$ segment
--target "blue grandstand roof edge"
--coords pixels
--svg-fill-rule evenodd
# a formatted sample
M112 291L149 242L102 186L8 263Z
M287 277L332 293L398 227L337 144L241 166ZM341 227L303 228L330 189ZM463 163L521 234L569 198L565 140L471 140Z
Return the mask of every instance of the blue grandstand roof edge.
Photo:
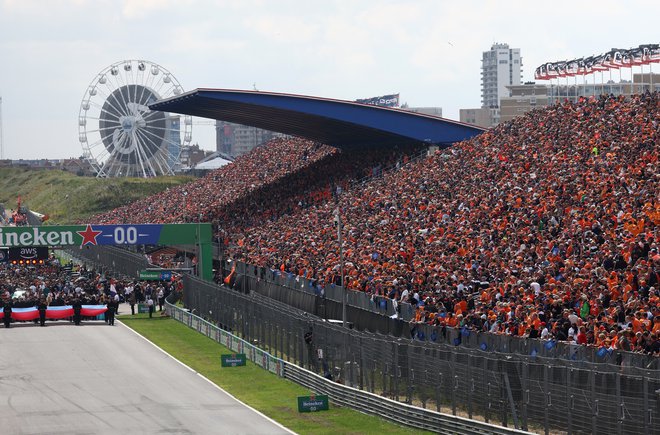
M151 109L229 121L299 136L341 147L345 146L386 145L415 142L445 145L467 139L482 133L484 129L471 125L431 115L417 113L396 108L389 108L342 100L302 95L257 91L199 88L174 97L158 101L150 105Z
M439 116L406 110L401 108L372 105L355 101L338 99L325 97L312 96L299 94L285 93L266 91L242 90L219 88L198 88L194 90L186 93L193 93L205 91L209 91L213 92L217 91L228 92L258 94L268 94L278 96L282 96L307 99L324 101L342 103L368 107L381 110L394 111L407 115L420 116L435 119L439 119L451 123L485 131L489 129L471 124L462 122ZM167 100L175 98L168 98ZM183 96L184 94L179 95Z

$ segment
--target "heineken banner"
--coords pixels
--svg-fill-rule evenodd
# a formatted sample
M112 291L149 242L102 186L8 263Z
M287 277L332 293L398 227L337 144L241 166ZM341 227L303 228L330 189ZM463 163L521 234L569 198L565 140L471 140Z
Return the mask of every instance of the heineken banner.
M221 367L227 367L246 366L246 355L242 353L235 353L231 354L221 354Z
M154 280L171 281L172 277L172 271L168 270L144 270L139 272L139 280Z
M327 395L315 395L310 396L298 396L298 412L313 412L325 410L329 410L329 401Z
M153 224L93 225L22 227L0 227L0 246L9 247L43 247L103 245L198 245L200 249L199 268L199 275L206 280L211 280L213 276L211 242L212 231L209 222L200 224Z
M98 225L86 224L88 225L70 226L11 227L0 227L0 246L9 247L50 246L66 246L75 245L79 246L94 245L161 245L194 244L200 241L211 240L211 224L154 224Z

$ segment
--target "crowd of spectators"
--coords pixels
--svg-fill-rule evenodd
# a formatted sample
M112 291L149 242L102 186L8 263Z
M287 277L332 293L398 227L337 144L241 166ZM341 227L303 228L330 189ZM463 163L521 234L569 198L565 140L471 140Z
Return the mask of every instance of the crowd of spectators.
M494 333L549 337L600 346L616 346L620 336L628 336L631 347L657 353L660 323L658 274L660 270L658 247L660 212L658 181L659 101L656 93L625 100L621 96L584 99L577 104L565 103L531 113L386 176L342 193L340 200L345 239L344 248L346 287L417 304L416 321L487 330ZM327 202L250 229L241 245L229 251L247 262L304 275L324 283L340 284L338 247L334 216L334 203Z
M110 302L116 303L133 301L132 304L146 302L151 299L153 305L162 307L164 300L174 288L176 283L121 280L113 278L82 265L61 265L57 257L52 257L42 265L27 266L8 263L0 263L0 308L10 303L12 308L29 308L36 307L43 303L48 307L72 305L75 301L85 305L105 305Z
M260 148L199 180L100 216L98 222L181 222L196 219L216 222L218 233L229 257L314 279L319 285L341 284L335 208L339 207L342 223L345 287L414 304L417 308L416 322L484 330L495 333L566 340L605 347L620 347L660 354L659 232L658 145L660 141L660 101L657 93L625 98L610 96L563 103L532 112L426 158L407 160L413 149L399 149L397 154L359 150L339 150L299 139L281 139ZM359 184L353 181L392 165L399 169Z
M337 152L335 148L295 138L282 138L271 141L268 147L259 147L247 155L238 157L234 162L211 172L199 180L167 189L162 192L94 217L96 223L113 224L128 222L153 223L175 223L205 221L214 221L221 210L242 197L247 196L267 185L274 183L304 167L331 156Z

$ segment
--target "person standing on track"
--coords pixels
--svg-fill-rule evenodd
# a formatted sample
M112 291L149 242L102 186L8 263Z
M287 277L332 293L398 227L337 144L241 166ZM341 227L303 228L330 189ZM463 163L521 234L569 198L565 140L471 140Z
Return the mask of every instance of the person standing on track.
M154 302L150 294L148 297L147 295L147 302L149 313L149 318L153 318L152 317L154 310Z
M129 294L128 299L128 301L130 305L131 309L131 315L134 315L135 313L136 296L134 291L133 291Z
M45 325L46 315L47 305L45 297L41 297L41 298L38 305L39 318L40 326L44 327Z
M5 328L10 328L11 321L12 307L12 303L10 299L4 303L3 311L4 315L4 316L3 320Z
M81 300L77 298L73 301L72 305L74 312L74 324L76 325L80 325L81 323L81 315L82 305Z
M157 296L159 311L161 311L162 313L165 298L164 294L164 290L162 286L160 286L159 289Z
M110 326L114 326L115 314L117 306L117 302L112 297L108 299L107 306L107 315L108 323Z

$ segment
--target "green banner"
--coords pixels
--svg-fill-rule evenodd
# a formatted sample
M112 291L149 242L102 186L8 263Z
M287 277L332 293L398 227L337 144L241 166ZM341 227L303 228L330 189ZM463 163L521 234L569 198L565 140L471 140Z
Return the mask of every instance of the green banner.
M221 367L227 367L246 366L246 355L242 353L235 353L231 354L221 354Z
M310 412L325 411L329 410L329 401L327 395L313 395L309 396L298 396L298 412Z
M149 313L149 309L148 305L144 304L138 304L138 313Z
M212 239L212 228L210 223L200 223L198 224L141 224L97 225L91 224L81 225L25 227L0 227L0 246L7 247L42 247L116 245L194 245L198 246L197 255L198 276L208 281L213 280L211 243Z
M172 277L172 271L168 270L143 270L139 272L139 280L152 280L171 281Z

